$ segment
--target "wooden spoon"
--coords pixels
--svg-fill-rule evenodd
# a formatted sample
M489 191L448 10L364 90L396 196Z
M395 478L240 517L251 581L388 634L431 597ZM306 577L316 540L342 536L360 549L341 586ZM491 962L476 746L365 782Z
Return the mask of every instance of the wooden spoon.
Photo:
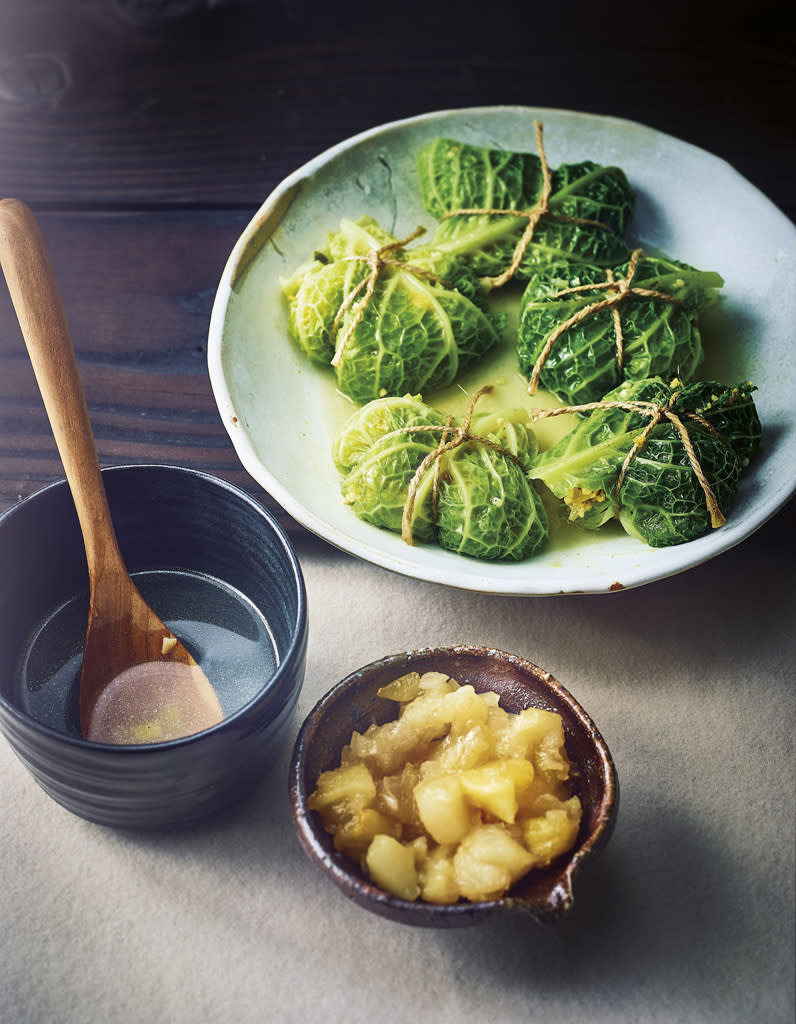
M218 723L223 716L216 693L193 657L147 605L126 570L113 528L77 362L56 281L39 227L29 208L17 199L0 200L0 260L76 507L86 551L90 588L90 605L80 683L80 719L83 736L93 741L124 744L156 742L192 734Z

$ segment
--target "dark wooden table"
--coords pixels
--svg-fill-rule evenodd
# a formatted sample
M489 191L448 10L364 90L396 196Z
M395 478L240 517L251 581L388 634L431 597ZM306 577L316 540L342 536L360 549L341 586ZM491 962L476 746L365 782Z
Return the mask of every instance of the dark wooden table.
M791 217L796 216L793 31L782 27L775 3L723 5L676 2L663 11L580 4L554 10L530 4L503 18L468 0L455 6L407 0L393 10L362 2L204 0L4 0L0 8L0 195L23 198L38 216L51 252L78 353L102 464L162 461L202 468L244 486L274 506L241 469L215 409L206 371L206 335L215 288L233 242L264 198L285 175L326 147L379 123L435 109L504 103L567 108L631 118L684 139L727 159ZM0 290L0 510L63 474L5 287Z

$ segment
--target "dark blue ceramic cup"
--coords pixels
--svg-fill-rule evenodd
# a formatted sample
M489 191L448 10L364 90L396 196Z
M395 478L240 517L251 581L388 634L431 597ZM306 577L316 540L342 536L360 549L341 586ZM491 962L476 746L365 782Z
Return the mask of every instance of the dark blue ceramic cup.
M88 579L82 539L69 488L64 481L46 487L0 515L0 731L40 786L54 799L77 815L104 825L137 828L179 827L226 807L250 791L263 776L287 737L304 678L307 641L306 593L302 572L292 545L272 514L242 490L202 472L167 466L147 465L105 469L103 475L112 517L126 565L151 606L191 650L217 688L226 717L219 725L191 737L125 747L90 743L81 737L77 713L80 654L86 622Z

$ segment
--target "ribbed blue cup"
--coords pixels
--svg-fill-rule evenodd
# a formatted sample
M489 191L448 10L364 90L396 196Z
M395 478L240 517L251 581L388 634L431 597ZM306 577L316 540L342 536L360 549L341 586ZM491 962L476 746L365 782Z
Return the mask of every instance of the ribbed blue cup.
M44 488L0 515L0 731L40 786L55 800L77 815L104 825L134 828L180 827L226 807L249 792L262 779L287 738L305 673L308 623L304 579L294 548L272 514L239 488L202 472L169 466L143 465L105 469L103 477L122 555L130 572L162 568L201 573L220 580L247 598L267 621L279 664L255 696L213 728L196 735L162 743L128 746L101 745L41 723L26 710L20 689L19 659L36 625L88 585L83 543L71 495L64 480Z

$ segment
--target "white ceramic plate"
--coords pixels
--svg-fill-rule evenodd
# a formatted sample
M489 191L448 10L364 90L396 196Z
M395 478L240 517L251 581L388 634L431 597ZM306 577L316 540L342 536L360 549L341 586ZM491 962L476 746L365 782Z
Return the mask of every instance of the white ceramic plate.
M598 593L641 585L686 570L736 545L758 528L786 502L796 487L796 363L794 356L796 308L796 228L770 201L722 160L679 140L629 121L551 109L492 107L437 112L375 128L331 148L293 173L268 197L233 249L219 284L209 330L209 373L218 408L244 468L301 524L335 546L378 565L417 578L481 592L511 595ZM500 147L534 151L534 119L543 121L545 149L550 166L586 158L623 167L639 197L633 232L638 241L704 269L718 270L727 282L708 334L706 373L730 383L749 378L759 386L756 400L763 425L765 449L744 474L727 525L692 542L656 550L611 529L592 537L567 526L545 552L521 564L483 563L427 545L408 546L398 536L361 522L340 498L338 476L330 455L333 437L353 406L336 392L331 370L311 366L288 338L281 280L312 255L342 218L370 214L398 237L435 224L419 203L414 158L418 147L441 134ZM489 366L465 383L466 390L489 381Z

